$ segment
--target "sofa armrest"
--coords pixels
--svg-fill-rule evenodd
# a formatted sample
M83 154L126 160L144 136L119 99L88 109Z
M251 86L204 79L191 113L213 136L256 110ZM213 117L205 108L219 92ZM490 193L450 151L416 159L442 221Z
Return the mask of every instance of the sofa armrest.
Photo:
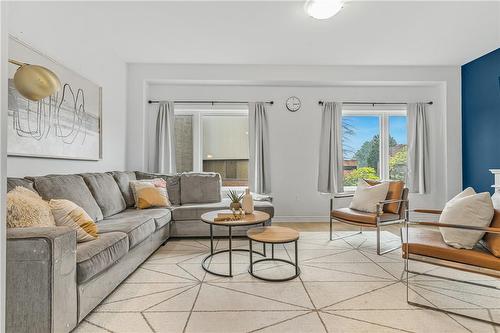
M35 328L41 332L68 332L77 326L76 243L76 231L68 227L37 227L35 228L16 228L7 230L7 241L6 252L7 256L6 289L6 326L8 332L32 332Z

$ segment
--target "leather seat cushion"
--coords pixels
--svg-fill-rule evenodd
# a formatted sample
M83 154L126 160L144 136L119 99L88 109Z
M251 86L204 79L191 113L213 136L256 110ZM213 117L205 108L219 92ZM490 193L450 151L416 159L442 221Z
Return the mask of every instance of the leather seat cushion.
M153 219L150 217L142 215L126 214L122 214L121 218L108 218L101 221L97 224L99 234L119 231L127 234L129 242L129 248L131 249L143 241L156 230L156 225Z
M81 243L77 243L76 255L77 267L77 277L78 285L90 279L94 276L102 272L111 266L129 251L127 235L121 232L108 232L110 233L101 234L97 239L90 241Z
M359 223L376 225L377 214L375 213L364 212L356 210L349 208L339 208L341 209L336 209L331 212L331 217L339 219ZM399 214L388 213L384 213L379 217L382 222L394 220L399 220Z
M147 209L128 209L122 212L112 216L107 219L120 219L124 217L141 216L148 217L154 219L156 226L156 230L160 229L169 223L171 220L172 215L170 210L166 208L151 208Z
M414 254L466 264L496 270L500 270L500 258L497 258L479 245L472 249L457 249L447 245L444 241L439 231L435 230L411 228L409 235L409 243L405 242L403 245L404 258L407 246L409 254Z

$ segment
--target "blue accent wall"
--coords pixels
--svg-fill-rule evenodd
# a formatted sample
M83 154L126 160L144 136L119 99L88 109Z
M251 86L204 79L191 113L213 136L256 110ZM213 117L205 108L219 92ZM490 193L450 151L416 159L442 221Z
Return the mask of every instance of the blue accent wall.
M487 170L495 168L500 169L500 48L462 66L461 70L462 84L462 149L463 187L472 187L477 191L488 191L492 193L493 175Z

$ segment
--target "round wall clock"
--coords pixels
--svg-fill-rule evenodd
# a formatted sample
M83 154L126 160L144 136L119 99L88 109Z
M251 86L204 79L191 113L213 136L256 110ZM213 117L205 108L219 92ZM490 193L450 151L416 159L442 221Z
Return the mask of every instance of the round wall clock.
M298 111L299 110L301 106L301 102L299 98L294 96L290 97L286 100L286 106L289 111L294 112Z

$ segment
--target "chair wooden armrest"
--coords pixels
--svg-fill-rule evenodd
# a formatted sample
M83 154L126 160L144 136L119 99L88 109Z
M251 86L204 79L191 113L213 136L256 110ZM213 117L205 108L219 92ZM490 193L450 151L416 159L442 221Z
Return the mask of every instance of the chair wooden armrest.
M417 213L433 214L440 215L442 212L442 210L426 209L415 209L411 211Z
M352 197L354 196L354 192L345 192L341 193L338 193L334 194L334 198L345 198Z
M447 224L436 222L411 221L407 221L406 225L412 225L431 226L435 227L452 228L469 230L474 231L483 231L487 233L489 233L500 234L500 228L488 227L483 227L471 226L455 224Z

